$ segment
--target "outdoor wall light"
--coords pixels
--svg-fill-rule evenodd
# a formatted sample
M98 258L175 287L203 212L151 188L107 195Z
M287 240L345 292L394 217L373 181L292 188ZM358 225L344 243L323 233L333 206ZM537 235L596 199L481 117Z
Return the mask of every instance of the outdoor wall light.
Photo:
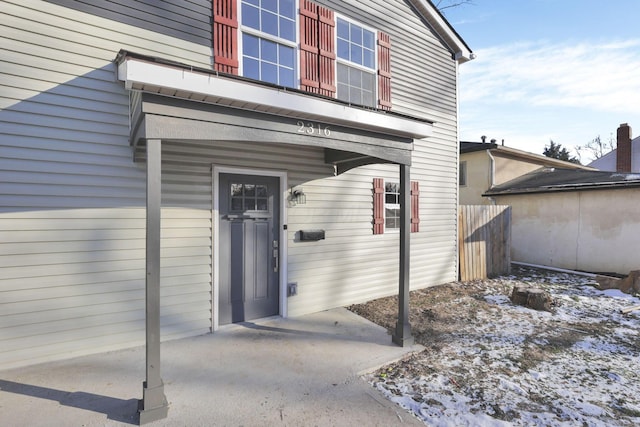
M295 205L302 204L306 204L306 196L302 188L296 188L298 189L293 189L291 190L290 201Z

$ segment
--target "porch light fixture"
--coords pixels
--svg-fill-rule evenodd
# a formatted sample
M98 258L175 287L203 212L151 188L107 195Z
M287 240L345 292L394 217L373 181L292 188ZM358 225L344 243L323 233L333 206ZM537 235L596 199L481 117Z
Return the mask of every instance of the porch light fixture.
M304 204L306 204L306 195L301 187L296 189L291 189L290 200L291 201L293 205Z

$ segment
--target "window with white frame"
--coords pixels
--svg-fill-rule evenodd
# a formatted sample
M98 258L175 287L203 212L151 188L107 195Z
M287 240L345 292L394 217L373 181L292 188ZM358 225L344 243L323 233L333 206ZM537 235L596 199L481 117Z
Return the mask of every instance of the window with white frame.
M242 74L246 77L288 87L297 87L296 62L297 62L296 47L297 38L296 33L296 21L297 17L296 0L242 0L241 16L242 40Z
M341 100L353 104L388 110L392 109L391 88L391 42L388 34L363 25L346 17L336 16L334 11L311 1L289 0L213 0L213 69L226 74L241 75L248 78Z
M385 202L384 217L385 229L400 229L400 190L399 183L395 182L385 182Z
M465 161L459 163L459 186L466 186L467 184L467 162Z
M355 104L374 107L376 103L376 59L375 55L376 39L375 32L351 21L338 17L337 22L337 95L338 99Z
M387 231L396 230L400 230L401 216L400 210L401 200L401 190L399 182L386 181L382 178L373 178L373 234L383 234ZM420 186L418 181L411 181L407 189L409 192L410 202L406 207L410 212L410 232L419 232L420 216L419 212L420 200Z

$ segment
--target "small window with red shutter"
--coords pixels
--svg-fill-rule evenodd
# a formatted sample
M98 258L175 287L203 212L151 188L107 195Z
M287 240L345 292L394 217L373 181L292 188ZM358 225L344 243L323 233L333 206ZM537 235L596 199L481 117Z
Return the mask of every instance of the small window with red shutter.
M385 184L385 191L384 196L385 200L384 219L385 229L400 229L400 187L398 182L387 182Z
M374 199L373 220L373 234L382 234L386 231L399 230L400 226L400 187L398 182L386 181L380 178L373 179L373 195ZM410 201L411 216L410 232L419 232L419 181L411 181L410 186Z

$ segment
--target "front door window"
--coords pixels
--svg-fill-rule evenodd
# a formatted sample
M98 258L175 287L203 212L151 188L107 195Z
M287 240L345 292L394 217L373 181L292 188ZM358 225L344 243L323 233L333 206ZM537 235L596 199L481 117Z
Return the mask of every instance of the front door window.
M267 186L265 185L249 183L230 183L231 206L231 210L235 212L254 211L268 211L268 197Z

